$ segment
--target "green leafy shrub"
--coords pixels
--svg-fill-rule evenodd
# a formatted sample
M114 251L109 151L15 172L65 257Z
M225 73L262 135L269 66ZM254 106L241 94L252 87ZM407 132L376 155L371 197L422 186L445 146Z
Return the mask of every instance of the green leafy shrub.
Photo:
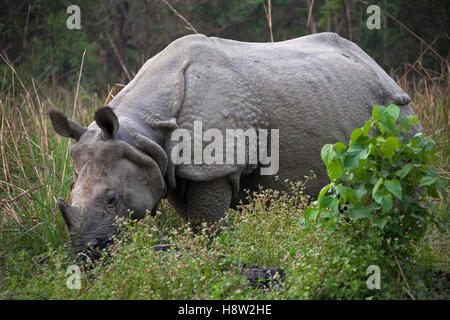
M371 223L382 231L385 240L399 239L402 243L406 239L420 239L429 223L439 221L432 213L434 209L432 199L438 197L438 190L443 188L437 175L431 168L431 162L436 159L433 149L435 142L423 133L418 133L408 140L405 138L413 124L418 125L418 120L410 115L399 118L400 109L394 104L387 107L377 105L373 110L372 118L364 123L364 127L353 130L348 147L341 142L323 145L321 155L331 182L322 188L317 201L304 212L308 220L332 226L337 223L340 210L353 219L368 219Z

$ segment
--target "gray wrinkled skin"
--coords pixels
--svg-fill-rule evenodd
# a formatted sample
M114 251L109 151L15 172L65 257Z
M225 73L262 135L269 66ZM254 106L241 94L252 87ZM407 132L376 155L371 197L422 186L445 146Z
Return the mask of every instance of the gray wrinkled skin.
M147 61L135 77L107 106L97 111L96 121L84 129L55 111L51 115L53 125L59 134L79 140L71 152L78 177L71 194L71 206L60 200L60 208L71 232L78 234L77 250L81 252L90 242L98 245L104 242L115 232L112 221L115 216L126 216L126 208L133 210L136 218L143 218L146 209L152 210L162 198L166 197L179 214L188 220L197 217L210 221L217 221L230 206L234 206L244 196L243 189L255 190L258 185L285 190L284 179L300 180L312 170L318 175L307 191L315 195L328 180L320 155L321 148L325 143L347 142L353 129L361 126L370 118L373 106L394 103L401 107L401 115L414 113L409 105L410 99L382 69L355 44L332 33L322 33L276 43L247 43L197 35L185 36L171 43L166 49ZM192 132L194 120L203 121L203 131L216 127L225 134L225 129L279 129L280 166L277 180L272 176L261 176L256 165L174 165L169 158L175 142L170 142L170 133L177 128L184 128Z

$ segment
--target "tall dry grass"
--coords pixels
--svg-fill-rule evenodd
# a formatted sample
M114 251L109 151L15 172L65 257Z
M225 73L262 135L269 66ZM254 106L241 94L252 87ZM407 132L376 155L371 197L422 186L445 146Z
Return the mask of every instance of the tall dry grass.
M72 116L86 126L92 118L93 111L102 104L96 95L88 94L81 86L79 94L67 90L62 87L47 87L45 83L36 83L34 79L26 84L22 82L21 77L7 58L2 56L3 60L9 67L10 72L3 74L2 83L12 83L8 88L1 87L0 96L0 167L0 240L2 247L17 250L35 250L39 252L47 243L62 244L66 241L65 228L55 208L56 198L67 194L72 180L72 172L69 154L70 141L56 136L51 128L47 114L50 109L56 108Z
M450 71L447 71L447 76L441 80L431 80L427 77L423 77L417 81L411 81L407 84L412 95L412 105L422 124L426 134L432 137L438 145L438 149L440 152L440 162L438 166L441 174L449 176L449 167L450 161L449 156L450 146L449 148L450 128Z

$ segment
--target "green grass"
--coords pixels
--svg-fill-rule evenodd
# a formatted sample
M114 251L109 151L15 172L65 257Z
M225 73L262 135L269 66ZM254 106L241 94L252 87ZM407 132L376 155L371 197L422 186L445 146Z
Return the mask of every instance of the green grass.
M56 198L67 196L72 179L72 165L68 154L69 140L54 135L45 112L52 108L58 108L86 125L103 100L80 89L75 112L73 108L74 94L61 88L45 88L44 84L18 85L20 79L12 73L3 76L15 78L16 85L0 89L0 102L0 299L270 299L309 299L318 298L341 299L408 299L412 296L419 299L449 299L450 252L448 231L450 224L446 194L440 201L436 214L444 218L443 232L431 227L420 244L411 244L413 255L399 258L400 270L390 251L386 252L381 243L381 237L362 223L342 221L334 234L323 228L305 228L302 212L310 201L302 194L300 184L294 184L294 195L287 195L272 191L262 191L238 211L230 211L225 222L226 227L206 227L195 234L164 201L160 207L157 215L138 222L125 221L122 235L103 259L93 270L82 272L82 290L69 290L66 285L66 269L74 260L67 253L68 238L63 220L56 207ZM420 81L412 91L413 105L426 131L438 142L440 155L436 167L448 187L449 151L448 83L426 85ZM270 290L255 289L249 286L246 278L238 273L243 266L253 264L264 267L281 267L286 273L286 281ZM366 285L368 265L378 265L381 270L381 290L369 290ZM152 249L153 244L177 243L181 251L158 252Z

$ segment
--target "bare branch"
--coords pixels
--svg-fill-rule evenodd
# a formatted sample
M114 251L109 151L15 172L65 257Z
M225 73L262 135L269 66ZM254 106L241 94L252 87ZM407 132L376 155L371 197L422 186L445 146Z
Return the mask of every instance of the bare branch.
M115 96L125 85L117 83L115 83L109 92L107 97L104 103L104 105L107 105ZM116 91L117 88L121 88L120 89Z
M106 34L107 37L117 57L122 68L126 75L128 80L130 81L132 78L129 73L120 55L109 34Z
M272 8L271 4L271 0L268 0L268 10L264 2L264 0L262 0L262 2L265 12L268 23L270 34L270 39L273 44L274 41L272 27L271 9Z
M185 22L188 26L187 28L196 33L197 34L199 33L183 16L176 10L175 10L167 0L160 0L164 3L170 8L172 12Z
M312 11L314 4L314 0L312 0L310 5L309 8L307 22L307 28L309 28L310 23L311 19Z
M393 249L393 254L394 258L405 284L405 290L408 295L412 300L416 300L414 296L411 294L409 290L410 290L409 285L404 274L402 269L400 265L394 250Z
M85 49L82 56L81 64L80 68L79 73L77 84L76 91L74 99L74 105L72 115L72 119L75 115L75 111L76 111L78 97L79 91L79 87L81 79L84 62L85 52L86 54L86 49Z

